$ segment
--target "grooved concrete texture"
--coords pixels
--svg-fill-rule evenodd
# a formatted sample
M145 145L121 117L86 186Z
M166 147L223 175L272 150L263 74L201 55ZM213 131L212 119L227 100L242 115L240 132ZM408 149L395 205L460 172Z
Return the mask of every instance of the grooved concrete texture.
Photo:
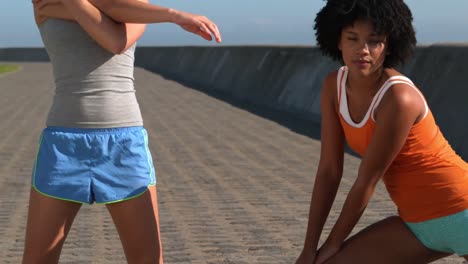
M285 127L197 91L137 67L135 74L137 93L149 135L150 145L157 168L159 200L164 255L167 264L263 264L280 264L293 263L301 250L307 222L309 204L319 153L320 141L298 134ZM0 264L20 263L23 247L31 172L39 137L53 93L51 66L47 63L21 63L22 70L14 74L0 76L0 202ZM116 230L104 205L82 206L64 246L60 263L96 263L111 264L126 263ZM380 184L356 231L395 212L395 208ZM359 160L346 154L345 174L324 235L328 234L355 176ZM451 257L436 263L462 263L461 259Z
M328 72L337 68L340 65L321 55L317 47L241 46L231 47L138 47L136 51L136 65L198 88L210 93L222 94L254 104L276 108L318 122L320 115L319 108L320 90L323 79ZM443 43L430 46L418 46L413 58L400 70L412 79L423 92L443 133L456 152L468 162L468 129L467 122L460 122L460 117L468 115L467 99L468 95L465 78L468 74L468 67L464 64L468 56L468 43ZM47 53L41 48L1 48L0 53L0 61L48 61Z
M338 68L338 64L323 56L317 48L307 47L272 47L157 47L144 47L137 49L136 56L138 65L156 72L161 73L174 79L198 86L204 90L219 92L258 104L266 105L273 107L315 120L320 116L320 93L322 82L328 72ZM468 72L465 62L468 57L468 43L464 44L449 44L417 47L414 58L400 70L405 74L422 90L428 101L435 118L442 131L457 153L468 161L468 122L461 122L460 118L468 115L466 79Z

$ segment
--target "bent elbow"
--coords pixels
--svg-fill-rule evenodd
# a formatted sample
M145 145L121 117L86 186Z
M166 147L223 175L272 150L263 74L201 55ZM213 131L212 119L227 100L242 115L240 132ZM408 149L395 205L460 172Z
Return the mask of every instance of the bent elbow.
M122 54L128 49L127 44L126 42L122 41L114 41L108 46L107 50L113 54L115 55L119 55Z
M120 55L124 53L126 49L124 48L126 47L118 46L114 49L113 53L116 55Z
M112 51L109 51L115 55L120 55L124 53L125 53L126 49L118 48L111 50Z

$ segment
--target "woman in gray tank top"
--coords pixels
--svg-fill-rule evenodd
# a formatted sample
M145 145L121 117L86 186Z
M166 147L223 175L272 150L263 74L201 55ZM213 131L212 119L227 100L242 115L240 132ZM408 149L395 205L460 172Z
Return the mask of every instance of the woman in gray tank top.
M155 172L133 84L133 69L135 43L144 32L146 23L172 22L178 25L187 31L198 35L207 40L214 38L219 43L221 39L217 26L206 17L149 4L147 0L33 0L36 21L43 41L52 63L55 82L55 94L43 133L33 172L23 263L58 263L64 241L78 211L83 203L105 203L112 217L121 240L128 263L163 263L160 235Z

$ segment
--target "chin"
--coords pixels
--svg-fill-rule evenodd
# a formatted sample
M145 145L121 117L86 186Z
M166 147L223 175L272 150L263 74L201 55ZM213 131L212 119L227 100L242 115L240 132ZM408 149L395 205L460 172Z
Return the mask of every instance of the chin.
M353 66L351 67L348 66L351 72L362 77L366 77L372 75L373 72L371 67L359 67L355 65L351 65Z

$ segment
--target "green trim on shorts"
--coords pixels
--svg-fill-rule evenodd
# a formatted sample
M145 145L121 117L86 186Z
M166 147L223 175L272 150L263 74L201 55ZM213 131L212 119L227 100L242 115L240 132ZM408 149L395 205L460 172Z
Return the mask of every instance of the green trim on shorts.
M41 191L34 185L32 186L34 190L38 192L38 193L47 197L63 201L76 203L83 204L89 204L84 202L74 200L66 199L49 195Z
M146 193L149 189L149 187L156 186L156 184L150 183L144 191L134 196L128 198L112 201L108 202L104 202L98 203L100 202L95 202L95 204L105 204L103 205L111 204L115 203L122 202L130 200L134 198L136 198Z
M148 177L150 178L150 182L143 191L133 196L122 199L115 200L103 202L99 202L93 201L93 203L98 204L109 204L126 201L140 196L146 192L152 186L156 186L155 168L154 168L150 152L148 145L148 137L146 132L143 128L143 133L145 145L145 153L147 157L146 161L150 168ZM68 199L55 196L48 194L40 190L39 189L36 184L37 171L38 167L38 162L40 150L43 146L44 136L44 130L41 134L36 154L36 159L34 165L32 181L32 188L39 193L47 197L59 200L68 202L72 202L82 204L89 204L91 203L76 200L72 199Z

